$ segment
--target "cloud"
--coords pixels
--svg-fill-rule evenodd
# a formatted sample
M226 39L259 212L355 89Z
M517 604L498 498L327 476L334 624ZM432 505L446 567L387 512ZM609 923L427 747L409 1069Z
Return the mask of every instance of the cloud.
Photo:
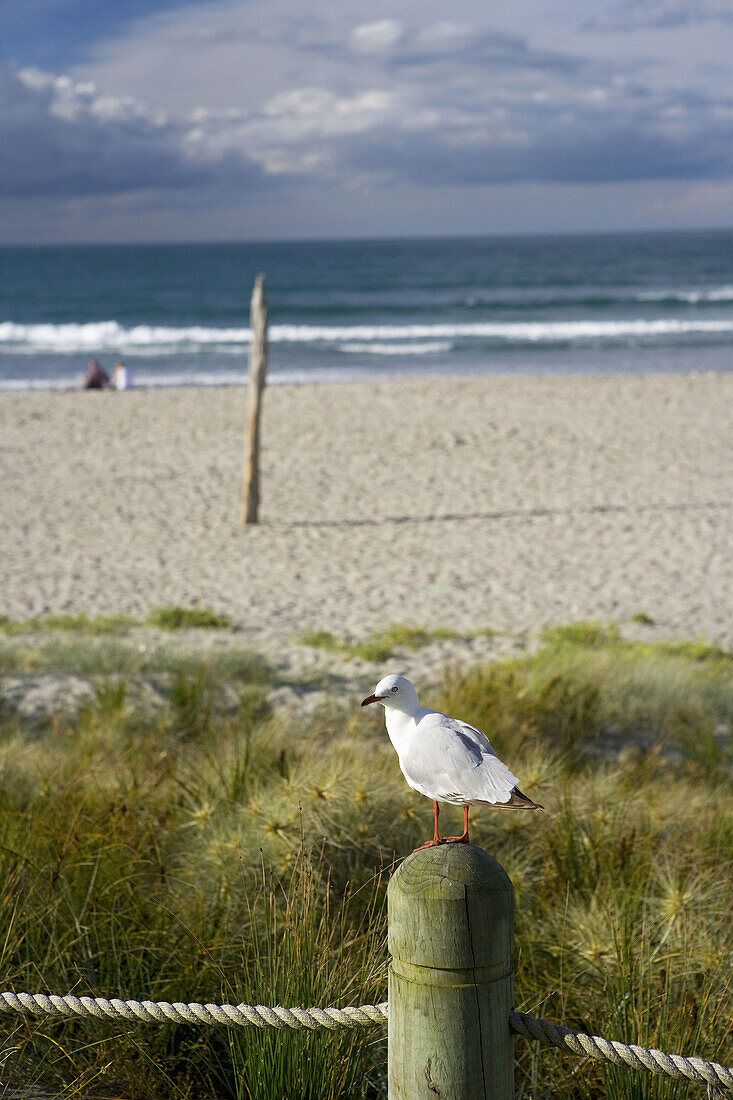
M586 22L583 29L630 32L646 28L665 29L717 21L725 23L733 23L733 7L730 0L625 0L609 8L606 12Z
M111 96L100 93L94 83L0 64L0 145L4 151L0 163L0 193L6 197L54 196L63 199L82 196L131 193L150 189L160 191L191 188L229 176L254 186L262 177L261 170L241 155L234 159L201 149L192 138L192 124L170 118L166 112L150 107L131 96Z
M557 79L538 88L510 82L491 88L479 74L471 81L464 75L460 87L440 81L434 89L415 83L366 90L351 96L337 96L326 88L298 88L270 99L258 116L240 119L237 141L271 172L281 165L293 173L300 171L347 184L406 182L423 187L540 182L590 183L680 179L719 179L733 174L733 101L725 103L685 91L660 93L618 78L599 85ZM234 135L225 127L219 138L225 145Z
M355 53L369 56L376 63L389 68L433 69L436 65L491 66L492 75L501 69L524 71L557 70L567 72L575 71L584 65L582 60L569 54L531 48L525 38L475 26L469 22L442 20L409 27L393 19L357 25L351 32L349 46Z
M387 19L358 25L352 31L350 37L351 48L357 53L372 54L382 54L391 52L397 45L402 35L402 24L395 20Z
M733 100L672 87L653 88L629 77L629 67L535 46L527 38L482 27L464 19L345 18L343 8L330 24L277 9L270 22L262 22L255 47L247 29L265 10L257 3L229 9L218 5L157 23L155 35L129 43L114 65L113 95L103 81L103 70L80 72L76 78L9 66L0 69L0 194L17 197L194 194L212 189L240 199L278 191L303 198L359 188L383 195L387 186L406 185L420 190L534 183L591 184L653 180L720 180L733 174ZM170 72L188 80L192 43L199 45L194 71L201 80L202 100L161 108L153 94L125 94L121 89L135 70L136 47L155 59L156 81L144 91L164 86ZM243 47L265 51L258 66L243 62ZM628 1L625 10L666 6ZM235 78L244 70L249 83L239 86ZM236 21L226 35L228 14ZM277 55L279 68L265 63ZM212 102L204 94L216 87Z
M466 186L527 183L601 184L653 180L706 179L727 178L733 171L731 148L733 125L717 135L690 126L673 133L651 122L645 125L608 119L601 127L591 114L577 111L570 117L547 118L546 127L529 126L519 113L492 126L409 133L384 130L350 142L343 155L347 163L356 170L382 173L384 179L397 179L419 185L429 180L431 186L459 185Z

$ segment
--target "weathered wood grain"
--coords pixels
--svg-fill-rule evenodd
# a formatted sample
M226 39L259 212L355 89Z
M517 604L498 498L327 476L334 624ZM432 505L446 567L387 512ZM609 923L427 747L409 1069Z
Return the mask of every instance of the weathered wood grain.
M450 843L418 851L407 858L394 875L388 889L390 954L388 1046L390 1100L507 1100L514 1096L513 1038L507 1020L513 1004L513 887L506 873L491 855L472 845Z

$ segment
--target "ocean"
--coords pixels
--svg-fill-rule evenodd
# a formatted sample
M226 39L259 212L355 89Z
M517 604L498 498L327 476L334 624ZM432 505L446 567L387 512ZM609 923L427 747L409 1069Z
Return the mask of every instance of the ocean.
M417 240L0 248L0 391L75 387L89 357L97 357L109 371L117 359L125 360L137 386L184 386L242 384L247 372L249 298L255 275L264 271L270 310L270 382L331 381L425 375L726 371L733 368L733 231L611 235Z

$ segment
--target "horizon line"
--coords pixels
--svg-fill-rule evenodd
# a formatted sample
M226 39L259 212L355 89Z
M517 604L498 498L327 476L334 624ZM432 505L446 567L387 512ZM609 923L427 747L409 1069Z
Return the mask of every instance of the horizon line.
M733 233L733 224L729 226L582 230L546 230L527 232L437 233L425 234L318 236L258 238L162 239L156 241L132 239L116 240L36 241L21 240L0 242L0 248L65 248L114 247L180 247L226 245L234 246L247 245L276 245L328 243L333 244L375 244L401 241L412 242L447 241L471 241L517 239L590 238L620 236L649 236Z

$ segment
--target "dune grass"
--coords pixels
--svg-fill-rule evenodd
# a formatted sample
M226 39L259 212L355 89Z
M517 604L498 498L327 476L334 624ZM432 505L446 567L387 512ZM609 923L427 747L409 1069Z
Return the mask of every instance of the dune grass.
M380 715L345 704L328 704L310 717L270 714L264 685L209 677L188 667L164 709L146 713L131 706L125 673L100 679L96 699L74 720L60 718L44 736L27 737L19 723L3 718L0 739L0 970L2 988L158 999L298 1004L357 1004L386 996L386 884L391 866L431 833L430 803L405 786ZM600 623L550 632L537 654L445 676L425 700L480 724L521 778L523 790L546 804L544 816L473 811L474 840L495 854L514 881L517 901L517 1007L592 1032L733 1064L731 957L733 953L733 820L729 749L733 702L730 656L712 647L636 645ZM55 1095L148 1097L377 1098L386 1096L385 1047L381 1033L312 1035L8 1019L2 1079L13 1084L40 1082ZM672 1099L689 1095L686 1084L600 1066L517 1040L517 1096ZM609 730L625 747L606 758L588 755ZM236 714L216 706L223 689L239 693ZM445 808L446 829L457 826L459 811Z
M655 621L646 611L638 611L630 616L629 621L636 624L641 625L653 626Z
M185 629L231 629L233 625L232 621L226 616L207 608L199 607L164 606L150 609L146 621L147 625L161 629L171 631Z
M379 663L389 659L399 649L420 649L440 640L455 640L464 636L449 628L441 627L430 629L422 626L394 623L362 640L342 638L328 631L320 630L307 631L300 635L298 640L303 644L341 655L347 659L358 658L370 662ZM490 629L479 633L490 635L496 633Z
M30 643L26 640L16 641L0 649L0 672L54 673L93 677L165 676L182 674L188 671L206 669L209 676L223 684L230 681L266 682L269 676L267 664L261 655L248 649L232 646L222 650L202 651L189 647L160 645L153 641L139 643L113 637L87 638L68 638L61 636L38 643Z
M142 625L139 621L127 615L117 614L102 616L91 616L85 613L76 614L66 613L32 617L21 620L15 620L6 615L0 615L0 633L8 635L21 635L47 632L99 636L126 634L134 627ZM170 631L185 629L232 629L233 623L228 617L204 607L161 606L150 609L145 621L146 625L159 629Z
M631 753L639 744L659 750L671 749L714 770L733 761L730 731L733 721L733 655L705 642L643 643L625 641L614 624L576 623L548 630L536 655L502 661L462 674L449 674L443 696L449 710L486 729L494 729L494 741L507 737L507 745L541 737L570 751L582 741L586 748L613 735L613 744L625 744Z
M0 632L9 635L18 635L45 632L58 632L88 635L106 635L127 633L131 628L137 625L137 621L128 616L120 614L93 617L81 612L81 614L59 614L34 617L22 620L14 620L5 615L0 616Z

